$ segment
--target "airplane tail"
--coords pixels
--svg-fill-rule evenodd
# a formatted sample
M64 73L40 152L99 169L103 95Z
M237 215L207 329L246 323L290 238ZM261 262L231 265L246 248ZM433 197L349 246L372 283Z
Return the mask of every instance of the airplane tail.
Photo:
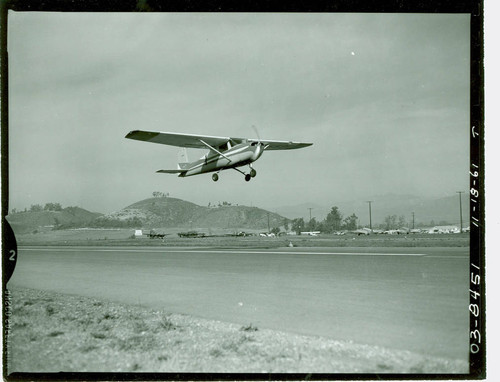
M187 153L187 149L185 147L181 147L178 153L178 169L183 170L187 169L188 168L190 164Z

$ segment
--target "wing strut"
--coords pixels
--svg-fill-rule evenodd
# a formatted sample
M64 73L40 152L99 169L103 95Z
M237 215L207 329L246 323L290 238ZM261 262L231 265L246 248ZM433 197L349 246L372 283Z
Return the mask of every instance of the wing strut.
M201 139L199 139L200 142L205 145L211 150L212 150L225 158L231 162L233 161L229 158L229 157L224 154L207 143L205 142Z

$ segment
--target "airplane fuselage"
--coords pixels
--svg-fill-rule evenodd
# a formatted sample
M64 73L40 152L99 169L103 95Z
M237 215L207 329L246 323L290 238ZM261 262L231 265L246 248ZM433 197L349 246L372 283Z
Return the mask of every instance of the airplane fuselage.
M213 151L211 151L199 160L193 162L187 167L185 172L180 173L179 176L183 177L218 171L225 169L234 168L250 164L260 158L263 152L263 148L260 144L254 143L240 143L222 152L223 156Z

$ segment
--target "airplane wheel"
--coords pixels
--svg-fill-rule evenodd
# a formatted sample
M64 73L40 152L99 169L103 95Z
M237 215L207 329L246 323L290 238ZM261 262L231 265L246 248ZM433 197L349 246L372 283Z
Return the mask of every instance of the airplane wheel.
M219 177L218 178L218 174L214 174L213 173L212 178L215 183L217 181Z
M250 176L253 177L255 177L257 173L255 169L252 168L250 172Z
M251 176L250 174L246 174L245 176L245 180L248 182L249 180L250 182Z

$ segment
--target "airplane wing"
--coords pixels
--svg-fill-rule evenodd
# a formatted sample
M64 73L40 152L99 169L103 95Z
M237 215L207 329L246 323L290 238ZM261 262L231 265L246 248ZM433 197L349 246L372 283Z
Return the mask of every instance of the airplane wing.
M163 132L154 132L135 130L128 133L125 138L174 146L192 148L207 148L206 144L215 147L219 147L228 142L232 138L226 137L207 136L191 134L186 134ZM205 142L205 144L201 142Z
M314 143L308 143L288 141L270 140L263 140L261 141L266 147L267 145L266 150L282 150L297 149L309 146L310 146ZM248 139L249 142L259 142L259 140L257 139Z
M237 143L235 144L246 142L259 142L259 139L253 139L229 137L208 136L192 134L187 134L164 132L153 132L147 131L135 130L130 132L126 136L126 138L174 146L192 148L206 148L207 144L213 147L219 148L228 142ZM312 143L306 143L289 141L271 140L261 140L262 143L267 146L266 150L281 150L296 149L306 147L312 145Z

